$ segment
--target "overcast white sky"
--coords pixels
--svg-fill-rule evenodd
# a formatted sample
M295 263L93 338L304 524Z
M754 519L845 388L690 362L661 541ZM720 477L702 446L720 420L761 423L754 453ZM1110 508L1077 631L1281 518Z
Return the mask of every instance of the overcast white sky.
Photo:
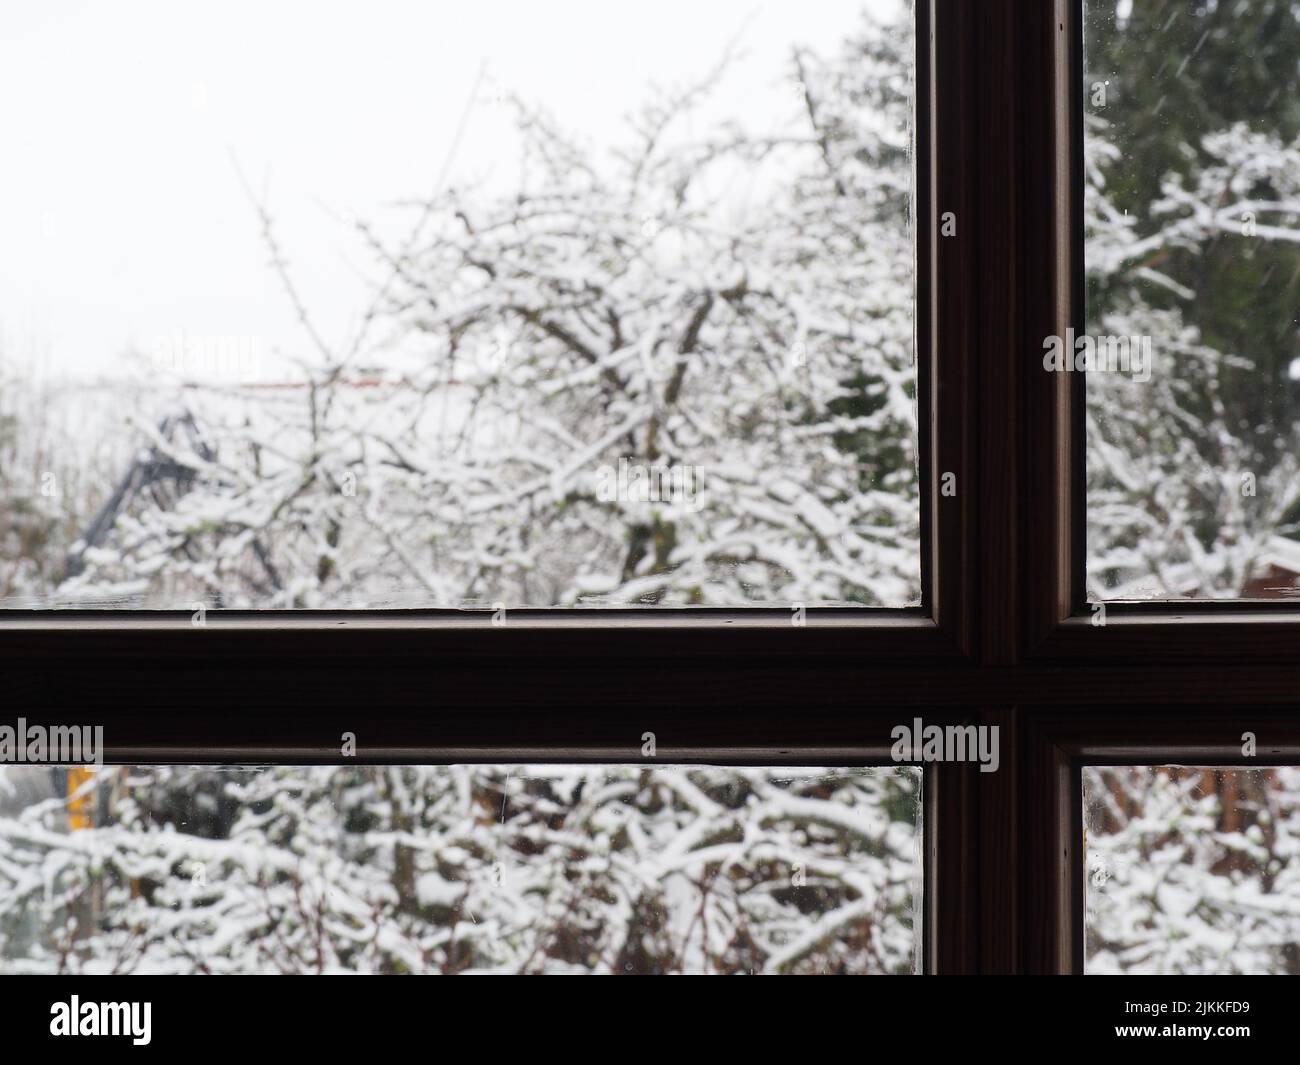
M255 337L263 351L307 351L282 292L267 266L255 219L235 172L232 152L255 185L268 181L269 201L302 288L331 339L346 336L365 303L366 255L332 212L376 218L393 202L431 192L480 69L486 71L485 99L498 84L550 109L563 124L603 146L616 140L623 115L645 98L648 86L693 80L716 64L728 42L740 34L747 57L731 71L717 105L755 129L778 123L792 101L785 60L793 43L830 50L855 23L862 6L891 11L896 0L658 0L650 6L619 0L355 0L224 0L218 3L167 0L5 0L0 21L0 357L34 375L91 377L123 370L122 352L176 333ZM477 107L450 170L453 182L482 179L509 166L513 133L503 108Z

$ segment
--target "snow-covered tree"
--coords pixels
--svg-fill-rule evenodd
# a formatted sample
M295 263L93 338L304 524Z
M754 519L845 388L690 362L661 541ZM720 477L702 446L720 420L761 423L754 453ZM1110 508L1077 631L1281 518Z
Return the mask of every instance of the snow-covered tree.
M0 351L0 603L10 607L38 608L46 605L66 572L69 551L92 519L105 481L115 476L132 443L113 412L89 413L96 397L64 380L34 380L29 371L9 362Z
M1213 770L1176 767L1086 768L1084 776L1087 870L1087 967L1090 972L1221 974L1252 973L1300 973L1300 771L1293 767Z
M380 346L333 349L308 327L320 355L294 390L186 396L209 453L154 433L151 446L195 473L185 496L123 516L110 543L87 553L87 571L62 590L70 599L109 586L148 597L162 579L183 580L196 596L228 606L657 604L710 606L792 602L905 606L920 595L911 218L909 36L872 30L827 60L799 52L792 63L791 115L774 131L751 131L734 122L697 137L693 119L727 64L701 83L653 98L632 121L627 144L604 158L569 140L556 121L516 101L525 177L507 196L458 187L421 206L411 236L397 248L369 238L385 274L369 323L387 331ZM745 175L749 198L734 194L736 175Z
M99 826L69 832L65 800L52 796L0 821L0 971L27 972L765 972L906 973L918 966L920 773L908 768L824 771L714 768L709 767L430 767L278 768L262 770L106 769L88 786L96 791ZM9 770L10 786L26 776L58 770Z
M1193 257L1226 232L1239 240L1246 256L1252 241L1300 242L1300 143L1282 144L1277 136L1253 133L1241 125L1206 135L1199 151L1205 161L1190 177L1168 176L1162 197L1149 206L1149 219L1121 213L1106 196L1109 172L1126 164L1108 140L1105 123L1092 119L1087 140L1087 261L1093 298L1093 329L1102 335L1152 337L1155 361L1147 381L1118 374L1090 374L1087 387L1089 587L1097 598L1240 597L1247 583L1265 569L1276 541L1300 535L1300 423L1260 422L1233 397L1259 371L1250 358L1208 344L1196 324L1198 295L1161 268L1175 253Z

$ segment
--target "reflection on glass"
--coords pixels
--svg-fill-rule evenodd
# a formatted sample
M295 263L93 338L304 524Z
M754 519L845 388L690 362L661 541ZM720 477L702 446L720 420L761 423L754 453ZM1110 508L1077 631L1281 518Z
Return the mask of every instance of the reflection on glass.
M921 773L915 768L814 769L464 765L460 766L234 769L112 766L95 771L0 766L0 972L247 973L913 973L919 968Z

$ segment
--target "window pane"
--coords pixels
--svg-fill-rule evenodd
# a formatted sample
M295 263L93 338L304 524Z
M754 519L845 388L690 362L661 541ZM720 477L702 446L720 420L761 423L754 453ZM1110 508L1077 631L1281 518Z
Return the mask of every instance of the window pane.
M1291 0L1085 0L1085 222L1088 338L1075 338L1076 364L1092 352L1087 384L1088 589L1091 599L1274 599L1300 596L1300 96L1300 8Z
M780 973L913 973L920 963L921 771L912 767L845 769L517 766L263 768L107 767L96 771L0 766L0 972L242 972Z
M1086 837L1086 968L1089 973L1256 974L1300 974L1300 767L1233 768L1145 767L1085 767L1083 778Z
M0 130L19 151L4 175L0 358L0 604L11 607L292 608L827 605L908 606L920 601L912 195L912 8L905 0L834 3L664 0L651 12L596 0L484 0L448 19L439 5L381 0L359 9L298 2L87 5L55 0L11 11L0 53L0 98L27 101L0 116Z

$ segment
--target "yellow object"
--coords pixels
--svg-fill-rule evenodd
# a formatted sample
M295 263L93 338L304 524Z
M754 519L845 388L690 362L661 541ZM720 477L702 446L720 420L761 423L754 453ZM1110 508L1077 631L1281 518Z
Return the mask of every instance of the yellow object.
M85 767L73 767L68 770L67 783L67 793L69 797L69 828L74 831L91 827L93 823L93 789L89 789L83 794L77 795L78 790L92 778L92 770Z

